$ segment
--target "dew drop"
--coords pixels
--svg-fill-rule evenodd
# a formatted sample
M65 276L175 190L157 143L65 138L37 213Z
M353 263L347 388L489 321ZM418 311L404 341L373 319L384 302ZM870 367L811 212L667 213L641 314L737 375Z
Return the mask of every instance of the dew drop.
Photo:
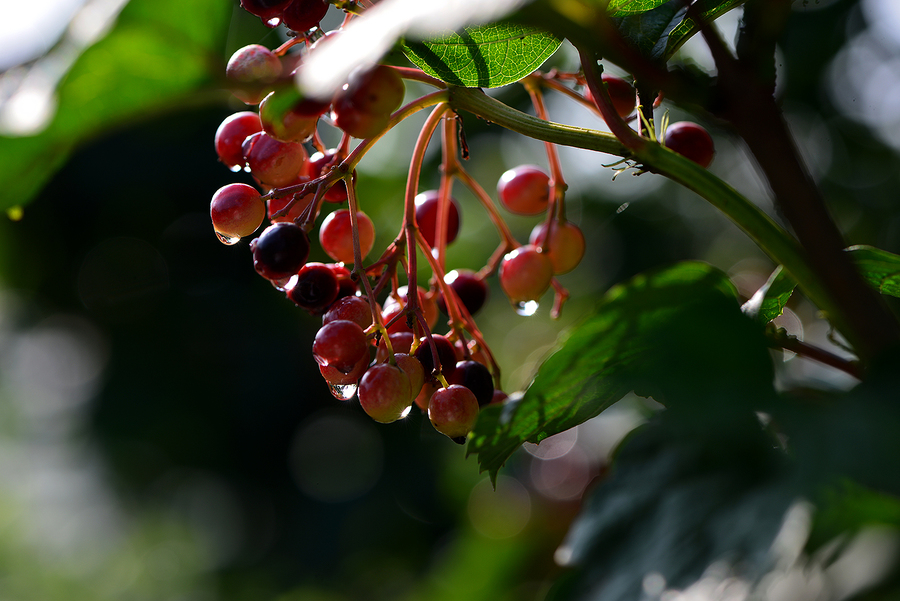
M233 245L240 241L240 236L235 236L231 237L216 231L216 235L221 242L226 245Z
M411 411L412 405L411 405L404 409L400 415L400 419L402 419L408 416Z
M357 384L350 384L346 385L329 385L329 388L332 395L339 400L344 401L350 400L356 393L358 386Z
M518 315L525 316L530 316L534 315L537 311L539 307L539 303L534 300L529 301L521 301L515 305L515 310Z
M230 171L235 173L238 172L242 171L244 167L241 165L235 165L231 167L230 166Z
M279 26L281 22L281 18L279 17L274 17L265 22L266 26L270 27L271 28L275 28Z

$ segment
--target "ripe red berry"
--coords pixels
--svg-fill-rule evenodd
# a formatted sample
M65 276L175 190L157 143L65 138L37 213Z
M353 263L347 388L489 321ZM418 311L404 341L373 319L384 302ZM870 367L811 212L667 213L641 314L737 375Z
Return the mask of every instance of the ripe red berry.
M239 171L245 164L242 148L242 144L247 137L263 130L259 117L255 112L244 111L230 115L220 125L215 135L215 148L221 162L233 171Z
M373 322L371 310L368 302L363 297L351 296L346 296L335 301L325 314L323 318L323 325L338 320L345 320L355 322L364 329L368 328Z
M335 301L339 290L338 280L333 271L325 264L314 262L305 264L297 273L295 282L286 292L287 297L300 307L314 314L320 314Z
M542 246L546 229L546 222L540 223L533 229L529 238L529 243L542 249L552 261L554 274L561 274L569 272L579 264L585 253L585 240L580 228L570 222L561 223L554 220L551 224L550 235L545 246Z
M456 368L457 358L455 349L453 345L447 338L442 335L432 335L438 354L438 358L441 365L442 374L447 378ZM414 355L421 363L425 372L426 380L431 380L435 365L432 350L427 337L422 337Z
M256 44L251 44L236 51L229 60L226 66L226 78L233 94L247 104L258 104L271 89L271 85L281 76L282 68L280 59L266 47Z
M329 263L328 266L335 274L338 280L339 286L338 299L356 295L359 291L359 286L352 278L350 271L340 263Z
M258 191L251 186L239 183L234 183L222 187L213 195L210 206L210 215L214 229L220 240L227 244L234 244L240 238L251 234L259 228L265 215L266 209Z
M347 84L334 96L332 112L335 124L346 133L356 138L367 138L377 135L387 127L391 113L401 105L405 91L403 81L395 69L383 65L378 65L373 68L358 68L351 73Z
M408 354L395 351L395 359L397 366L406 374L409 379L410 385L410 393L409 404L411 405L415 397L420 393L425 381L424 369L421 363L415 357Z
M682 121L670 124L665 132L664 144L673 151L691 160L705 168L711 164L715 153L714 143L709 133L701 126L695 123Z
M327 12L329 4L326 0L293 0L293 2L286 7L282 15L282 20L286 27L296 32L304 32L317 26Z
M293 0L241 0L241 7L256 16L260 17L265 24L272 26L277 26L277 23L269 23L274 19L280 19L282 13Z
M636 104L636 97L634 88L630 83L623 79L607 73L603 73L601 78L606 87L616 113L623 118L627 117L635 110ZM592 96L589 90L585 92L585 96L588 100L592 100Z
M550 196L549 176L539 167L532 165L521 165L505 172L500 178L498 184L498 196L502 204L511 212L522 215L536 215L546 211Z
M489 290L483 279L477 277L471 270L461 269L446 273L444 280L451 288L465 307L470 315L474 315L485 304ZM437 302L439 309L447 315L445 300L442 293L438 295Z
M252 135L245 140L242 147L244 156L253 176L263 184L276 187L286 186L294 183L304 169L308 157L308 153L302 144L291 142L282 142L275 139L263 132Z
M337 320L324 325L317 333L313 345L313 355L319 365L328 365L344 373L349 373L364 356L368 356L369 345L363 330L357 323L344 320Z
M414 199L416 208L415 215L418 227L428 244L433 248L436 242L437 223L439 214L439 192L435 190L431 190L418 194ZM460 210L458 201L450 196L446 215L444 219L445 241L448 244L455 240L460 228Z
M436 299L420 287L418 287L418 304L422 311L429 328L433 328L437 323L439 315ZM384 313L392 315L399 313L395 308L399 307L399 309L406 307L408 300L408 286L402 286L397 289L396 296L392 295L387 297L384 304Z
M429 418L436 430L446 435L459 444L464 444L466 437L475 425L479 410L478 402L473 393L466 387L454 384L438 390L432 395L428 405L428 412Z
M325 153L317 152L310 156L307 166L307 173L310 179L314 179L323 175L333 167L334 157L337 149L329 149ZM347 200L347 190L345 180L337 180L325 194L324 199L329 202L336 203L340 203Z
M350 264L354 263L354 252L351 222L349 209L340 209L330 214L323 222L319 231L319 238L322 248L334 260ZM361 211L357 211L357 218L361 257L364 258L371 250L374 244L375 236L374 226L370 218Z
M371 366L362 377L359 384L358 395L360 404L364 411L377 422L388 423L398 420L406 414L412 403L412 396L409 378L404 371L395 365L383 363Z
M487 367L481 363L471 360L457 362L455 369L447 378L448 382L452 384L457 384L468 388L475 396L478 402L479 406L484 406L492 401L494 390L494 384L493 379Z
M547 255L538 251L536 247L529 244L515 249L506 255L501 262L499 273L500 284L506 294L514 305L518 305L532 301L537 301L549 287L553 276L553 267L552 263Z
M306 261L309 253L309 242L306 232L293 223L276 223L265 229L259 237L251 242L251 247L255 269L262 276L274 281L282 280L296 274Z
M398 331L400 332L390 333L389 337L392 349L395 354L409 354L415 336L410 331ZM375 358L377 362L383 362L387 360L389 355L386 344L382 338L377 346Z
M344 386L355 385L360 379L369 367L369 356L366 352L349 373L344 373L329 365L319 365L320 372L328 384L332 386ZM349 397L343 398L346 401Z
M313 103L317 106L321 104L313 101L296 101L296 90L292 88L280 88L271 92L263 98L259 105L259 116L262 127L269 136L281 142L305 142L311 139L316 131L319 115L307 108L306 104Z

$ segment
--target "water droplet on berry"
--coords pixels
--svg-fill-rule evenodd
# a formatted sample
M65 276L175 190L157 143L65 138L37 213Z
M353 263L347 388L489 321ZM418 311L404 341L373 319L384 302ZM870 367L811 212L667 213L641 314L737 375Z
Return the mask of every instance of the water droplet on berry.
M329 388L332 395L339 400L343 401L347 401L353 398L356 393L358 386L357 384L349 384L347 385L329 385Z
M240 172L243 168L243 166L241 165L235 165L231 167L230 166L230 171L233 172Z
M284 292L289 289L292 285L291 281L294 275L279 279L274 279L270 280L271 284L279 291Z
M275 28L279 26L281 22L281 18L279 17L274 17L265 22L266 26L270 27L271 28Z
M411 405L405 409L400 415L400 419L402 419L408 416L411 411L412 405Z
M219 232L215 232L218 238L223 244L228 245L233 245L240 241L240 236L228 236Z
M529 301L524 301L520 302L515 305L515 310L518 315L525 316L530 316L534 315L537 311L539 307L539 303L533 299Z

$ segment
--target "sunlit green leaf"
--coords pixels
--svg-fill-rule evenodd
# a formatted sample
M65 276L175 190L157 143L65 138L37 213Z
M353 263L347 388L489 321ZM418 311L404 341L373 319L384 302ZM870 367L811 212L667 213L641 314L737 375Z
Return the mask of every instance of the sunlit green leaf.
M764 324L781 315L796 286L796 281L791 277L779 266L771 275L764 285L755 293L753 297L744 304L742 308L746 314L756 318Z
M900 256L871 246L857 245L847 249L865 280L883 294L900 297Z
M450 33L445 37L420 42L408 41L404 43L404 50L409 59L429 74L451 84L466 87L498 87L517 81L541 66L559 47L561 40L553 35L534 28L510 23L495 23L478 27L467 27L458 33Z
M488 407L481 413L468 452L477 454L481 468L495 475L514 450L525 441L536 442L581 423L603 411L631 390L666 404L686 404L697 408L721 385L732 391L731 406L739 407L739 399L769 394L773 372L761 329L741 313L733 287L722 272L705 264L689 261L667 269L638 276L608 292L592 316L569 332L562 340L556 352L546 360L522 399L499 407Z
M670 0L610 0L607 10L610 15L616 17L646 12L664 4Z

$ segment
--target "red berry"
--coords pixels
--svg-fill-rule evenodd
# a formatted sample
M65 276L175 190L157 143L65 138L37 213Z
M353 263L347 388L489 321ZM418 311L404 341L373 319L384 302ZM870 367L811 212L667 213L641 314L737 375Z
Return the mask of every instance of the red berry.
M429 418L436 430L446 435L459 444L465 444L465 438L475 425L479 410L478 402L473 393L466 387L454 384L436 391L431 397L428 407Z
M465 307L470 315L474 315L485 304L488 293L488 289L483 279L477 277L471 270L461 269L452 271L446 274L444 280L451 288ZM437 302L439 309L447 315L447 310L444 297L442 293L438 295Z
M432 335L438 354L438 358L441 365L442 374L447 378L455 369L457 359L456 352L453 345L447 338L442 335ZM435 365L432 350L427 337L421 337L419 345L414 354L423 366L426 376L426 380L431 380Z
M295 222L309 206L314 199L314 192L308 192L302 196L292 195L269 199L267 203L267 213L269 218L273 223L280 222ZM287 213L278 217L274 217L275 214L286 207L296 196L297 198L293 204Z
M334 260L350 264L354 263L354 252L351 222L349 209L340 209L330 214L323 222L319 231L319 237L322 248ZM374 244L375 236L374 225L367 215L361 211L357 211L357 218L361 257L364 258L371 250Z
M285 26L296 32L304 32L317 26L327 12L329 4L326 0L293 0L293 2L285 8L282 17Z
M338 299L356 295L359 291L359 287L355 281L352 278L350 271L340 263L329 263L328 266L335 274L338 280L339 286Z
M294 284L286 293L287 297L300 307L309 311L314 314L321 313L335 301L339 290L338 280L333 271L325 264L313 262L305 264L298 272Z
M715 153L714 143L709 133L701 126L695 123L682 121L670 124L665 132L664 146L706 168L711 164Z
M366 353L353 368L350 372L346 373L341 372L331 365L319 365L320 372L328 384L332 386L346 386L356 384L369 367L369 357Z
M234 171L240 170L246 162L243 156L242 145L247 137L262 130L260 119L256 112L244 111L230 115L220 125L215 135L215 148L221 162Z
M553 276L553 267L552 263L547 255L538 251L536 247L529 244L513 250L504 257L500 265L499 276L501 287L514 305L538 300L549 287Z
M286 186L294 183L304 168L309 155L302 144L291 142L282 142L275 139L263 132L259 132L249 137L243 143L243 153L253 176L262 183L274 187Z
M329 149L325 153L317 152L310 156L307 166L307 173L310 179L314 179L320 177L330 170L337 163L333 160L337 149ZM325 194L324 199L329 202L336 203L340 203L347 200L347 190L345 180L337 180Z
M448 383L462 385L472 391L478 402L479 406L483 406L491 402L494 391L494 384L492 375L486 366L476 361L470 360L457 362L455 369L447 378Z
M313 345L313 355L319 365L328 365L344 373L349 373L364 356L368 357L369 346L363 329L356 323L344 320L337 320L324 325L317 333Z
M363 297L351 296L346 296L335 301L325 314L323 318L323 325L332 321L343 320L351 321L358 324L364 329L368 328L373 322L371 310L368 302Z
M229 60L226 67L226 78L233 94L247 104L258 104L271 89L271 85L281 76L282 68L280 59L266 47L256 44L251 44L236 51Z
M571 271L579 264L585 253L585 240L580 228L570 222L561 223L554 220L551 224L550 235L545 246L541 247L546 229L546 222L539 224L533 229L529 238L529 243L542 249L550 259L553 266L554 274L562 274Z
M395 351L395 359L397 366L406 374L409 379L410 385L410 393L409 404L411 405L415 397L420 393L425 381L424 369L422 365L415 357L405 353Z
M280 17L283 12L293 0L241 0L241 7L256 16L260 17L263 22L269 25L272 20Z
M259 237L251 242L251 248L253 255L254 266L257 272L268 279L275 281L282 280L296 274L306 261L309 253L309 242L306 232L293 223L276 223L265 229Z
M433 328L437 323L439 315L436 299L420 287L418 287L418 304L422 311L429 328ZM397 289L396 296L392 295L385 300L384 307L384 314L396 315L399 311L394 310L397 305L400 309L405 308L408 302L408 286L402 286Z
M401 418L405 415L412 403L412 396L409 378L404 371L395 365L383 363L371 366L365 373L359 383L358 396L360 404L364 411L376 421L383 423L389 423Z
M227 244L234 244L239 238L252 234L260 226L265 215L265 206L258 191L249 185L238 183L222 186L213 196L210 206L210 216L215 231L221 240Z
M395 69L382 65L378 65L373 68L364 69L358 68L350 74L347 84L335 95L332 110L335 124L349 135L359 138L367 138L377 135L387 127L391 113L401 106L405 91L403 81Z
M623 79L607 73L603 73L601 78L606 87L616 113L623 118L627 117L635 110L636 104L636 97L634 88L630 83ZM593 100L589 90L585 92L585 97L589 100Z
M439 204L439 192L435 190L430 190L419 194L414 198L416 207L415 216L418 227L428 244L433 248L436 242L436 238ZM449 244L456 239L460 228L460 210L458 201L451 196L447 208L447 212L443 222L446 233L445 243Z
M277 89L271 92L263 98L259 105L259 115L262 126L266 133L276 140L284 142L305 142L311 139L315 133L319 115L306 105L313 103L316 107L322 103L311 101L296 101L297 96L296 89L292 88Z
M392 349L395 354L409 354L414 337L410 331L398 331L400 332L390 333L389 337ZM387 360L389 354L383 338L379 343L376 352L376 362L383 362Z
M511 212L522 215L535 215L546 211L550 196L549 176L539 167L532 165L521 165L505 172L500 178L498 184L498 196L502 204Z

